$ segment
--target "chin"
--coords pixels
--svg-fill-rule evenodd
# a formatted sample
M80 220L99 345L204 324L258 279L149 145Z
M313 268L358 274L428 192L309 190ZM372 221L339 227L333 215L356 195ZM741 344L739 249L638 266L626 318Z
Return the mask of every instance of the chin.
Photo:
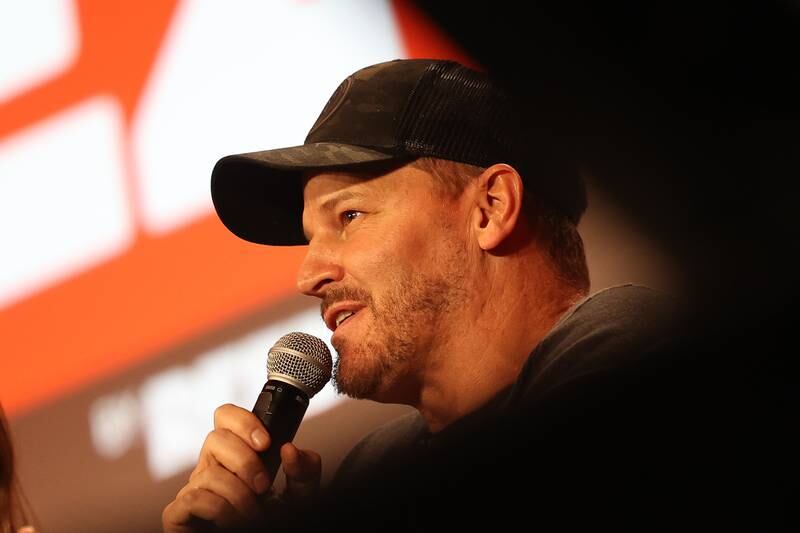
M356 344L343 339L333 345L338 354L333 370L333 383L338 392L357 399L368 399L386 403L401 402L403 394L398 394L398 390L404 388L399 384L404 380L399 378L408 371L408 355L403 351L390 352L387 347L391 345L402 346L400 342L393 342L389 339L381 338L379 343L373 336Z
M363 364L364 361L362 355L345 350L337 350L339 353L339 358L334 366L333 377L333 383L336 390L340 393L356 399L372 399L373 395L380 384L380 375L369 368L365 368L361 365L353 365L354 360Z

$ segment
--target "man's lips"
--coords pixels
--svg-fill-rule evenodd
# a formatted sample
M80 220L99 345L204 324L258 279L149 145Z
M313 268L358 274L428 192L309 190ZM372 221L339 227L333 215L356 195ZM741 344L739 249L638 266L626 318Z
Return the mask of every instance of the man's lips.
M334 304L324 311L323 318L326 325L331 331L335 331L337 328L336 320L340 313L346 312L350 312L354 315L366 306L362 303L353 301L342 301Z

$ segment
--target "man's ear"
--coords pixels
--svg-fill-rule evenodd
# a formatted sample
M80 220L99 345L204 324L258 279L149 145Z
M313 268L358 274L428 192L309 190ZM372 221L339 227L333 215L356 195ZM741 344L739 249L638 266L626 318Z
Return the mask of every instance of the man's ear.
M522 207L524 188L520 175L514 168L506 164L496 164L489 167L477 178L474 214L472 221L480 249L489 250L496 248L507 239L517 225Z

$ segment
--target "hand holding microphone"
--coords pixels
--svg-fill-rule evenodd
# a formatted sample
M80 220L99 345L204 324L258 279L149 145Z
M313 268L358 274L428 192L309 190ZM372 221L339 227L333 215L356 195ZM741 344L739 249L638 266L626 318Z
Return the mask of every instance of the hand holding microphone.
M297 449L291 442L305 413L310 398L322 389L330 378L332 362L327 346L318 338L302 333L291 333L282 337L270 350L268 357L268 377L252 412L230 404L219 407L214 413L214 429L206 438L196 467L187 483L162 513L162 526L166 533L184 533L207 528L209 521L222 529L265 521L262 496L269 490L282 461L287 482L286 495L290 498L301 498L316 491L321 475L321 458L316 452Z

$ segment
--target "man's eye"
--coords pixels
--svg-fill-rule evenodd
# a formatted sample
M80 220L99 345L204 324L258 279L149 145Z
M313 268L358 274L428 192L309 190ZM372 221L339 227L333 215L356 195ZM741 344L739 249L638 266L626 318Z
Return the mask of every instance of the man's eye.
M360 216L362 213L358 211L352 210L347 210L340 215L343 226L348 224Z

